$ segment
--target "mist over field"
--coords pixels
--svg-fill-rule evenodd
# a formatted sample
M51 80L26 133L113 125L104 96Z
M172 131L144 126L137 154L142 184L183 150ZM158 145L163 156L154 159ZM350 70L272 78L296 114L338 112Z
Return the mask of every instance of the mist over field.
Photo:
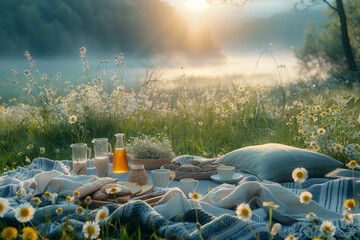
M293 53L294 49L302 43L307 24L313 20L321 30L321 23L327 20L320 7L304 11L290 10L290 4L277 9L275 5L272 11L259 14L259 5L254 4L253 8L236 10L222 9L216 11L226 13L220 16L212 13L215 10L204 10L203 15L210 14L214 16L206 24L201 18L199 12L186 9L179 2L154 0L117 1L107 0L101 2L84 0L76 1L57 0L53 1L42 0L34 2L22 0L17 1L5 0L0 2L0 37L2 41L0 48L0 94L4 100L22 94L22 88L6 80L14 79L10 70L15 69L23 78L23 70L31 68L23 54L27 49L35 60L40 72L54 77L60 71L62 74L61 83L68 81L79 84L84 76L81 60L79 56L79 47L86 46L91 75L95 75L99 62L105 59L110 60L109 64L102 65L100 70L114 66L113 56L124 52L126 65L124 75L127 86L133 87L143 82L149 69L158 68L162 80L171 80L182 74L200 78L210 77L215 78L230 75L243 76L244 81L250 81L270 83L277 80L277 65L286 65L286 81L296 80L298 68L296 59Z

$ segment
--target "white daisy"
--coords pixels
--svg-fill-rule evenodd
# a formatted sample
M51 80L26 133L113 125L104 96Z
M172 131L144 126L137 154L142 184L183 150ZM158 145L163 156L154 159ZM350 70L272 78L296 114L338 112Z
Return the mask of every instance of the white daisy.
M343 217L343 221L345 221L349 224L352 224L354 221L353 216L352 214L348 212L349 211L345 209L343 213L344 219Z
M327 238L332 237L335 235L336 229L332 222L328 221L323 221L320 227L320 232L324 234Z
M63 211L62 208L58 208L56 211L56 213L58 216L62 215Z
M305 218L312 219L313 219L317 217L317 215L315 213L311 212L305 216L307 217Z
M69 117L69 122L70 124L74 124L77 120L77 116L73 115Z
M106 189L106 193L109 194L115 194L121 191L121 189L117 187L113 187Z
M46 150L45 147L41 147L40 150L40 154L44 154Z
M0 199L0 217L4 217L4 216L9 210L9 201L7 199L1 198Z
M304 204L309 204L312 197L312 194L310 192L306 191L305 191L301 193L300 196L300 202Z
M299 182L301 183L308 179L308 173L306 169L304 168L296 168L292 173L292 178L293 178L295 182Z
M34 202L35 206L39 206L41 204L41 200L37 197L36 196L33 200L33 204Z
M280 206L275 204L274 202L263 202L263 207L267 207L275 209L279 208Z
M241 203L238 207L237 205L236 213L239 218L244 221L247 222L251 219L252 213L252 211L249 205L250 204L245 203Z
M96 218L95 218L97 222L105 221L109 215L109 211L108 208L104 207L103 207L99 210L98 211L96 215Z
M30 203L26 203L19 205L19 206L15 211L15 215L16 219L20 222L27 222L31 220L32 219L35 212L35 210L31 205Z
M297 238L290 234L291 235L289 235L284 239L287 240L298 240L298 238Z
M87 221L84 225L82 230L85 238L95 239L99 236L100 232L100 228L97 222L93 222Z
M84 210L83 207L79 206L75 211L77 215L83 215L84 214Z
M275 223L272 228L271 231L271 235L274 236L280 232L281 230L281 224L277 223Z
M47 192L46 191L42 197L46 200L51 200L52 198L52 197L51 193Z
M320 135L324 135L326 132L327 131L323 128L321 128L317 130L317 133Z
M351 160L348 164L346 164L347 167L351 169L356 169L354 168L360 169L360 167L355 160Z

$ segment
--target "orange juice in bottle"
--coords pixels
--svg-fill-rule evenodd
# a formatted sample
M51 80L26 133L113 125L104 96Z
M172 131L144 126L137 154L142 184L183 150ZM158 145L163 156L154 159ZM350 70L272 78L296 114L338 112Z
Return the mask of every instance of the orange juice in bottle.
M124 147L124 139L123 141L124 134L122 133L120 133L115 135L116 139L114 155L113 156L113 172L116 173L122 173L127 172L129 171L127 155L126 151Z

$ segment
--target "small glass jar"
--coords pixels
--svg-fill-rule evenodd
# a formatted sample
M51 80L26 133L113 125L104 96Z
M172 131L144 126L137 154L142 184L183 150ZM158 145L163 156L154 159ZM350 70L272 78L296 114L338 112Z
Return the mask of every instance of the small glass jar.
M146 185L148 182L148 176L144 168L144 165L140 164L135 164L137 165L132 165L128 177L128 181L130 182L137 183L142 186L142 185Z

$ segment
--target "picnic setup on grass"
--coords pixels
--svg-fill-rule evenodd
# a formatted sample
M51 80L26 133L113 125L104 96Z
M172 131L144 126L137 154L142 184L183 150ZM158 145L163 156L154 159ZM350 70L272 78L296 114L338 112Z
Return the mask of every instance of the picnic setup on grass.
M167 142L157 142L158 151L152 151L155 147L149 147L152 139L147 136L136 139L124 149L124 134L115 134L116 142L113 150L107 138L97 138L93 139L94 158L91 150L85 143L72 144L72 161L66 160L60 161L43 158L35 158L30 165L6 172L0 178L0 218L10 226L24 224L23 236L33 239L42 237L50 239L62 237L84 239L111 238L111 234L121 231L121 227L134 220L138 224L144 239L314 239L346 239L359 236L359 211L358 194L360 187L360 173L353 170L360 167L354 160L347 164L348 169L340 168L343 164L335 159L316 152L274 143L244 147L219 157L210 159L187 155L175 157ZM8 227L2 231L2 237L6 239L16 238L15 228Z

